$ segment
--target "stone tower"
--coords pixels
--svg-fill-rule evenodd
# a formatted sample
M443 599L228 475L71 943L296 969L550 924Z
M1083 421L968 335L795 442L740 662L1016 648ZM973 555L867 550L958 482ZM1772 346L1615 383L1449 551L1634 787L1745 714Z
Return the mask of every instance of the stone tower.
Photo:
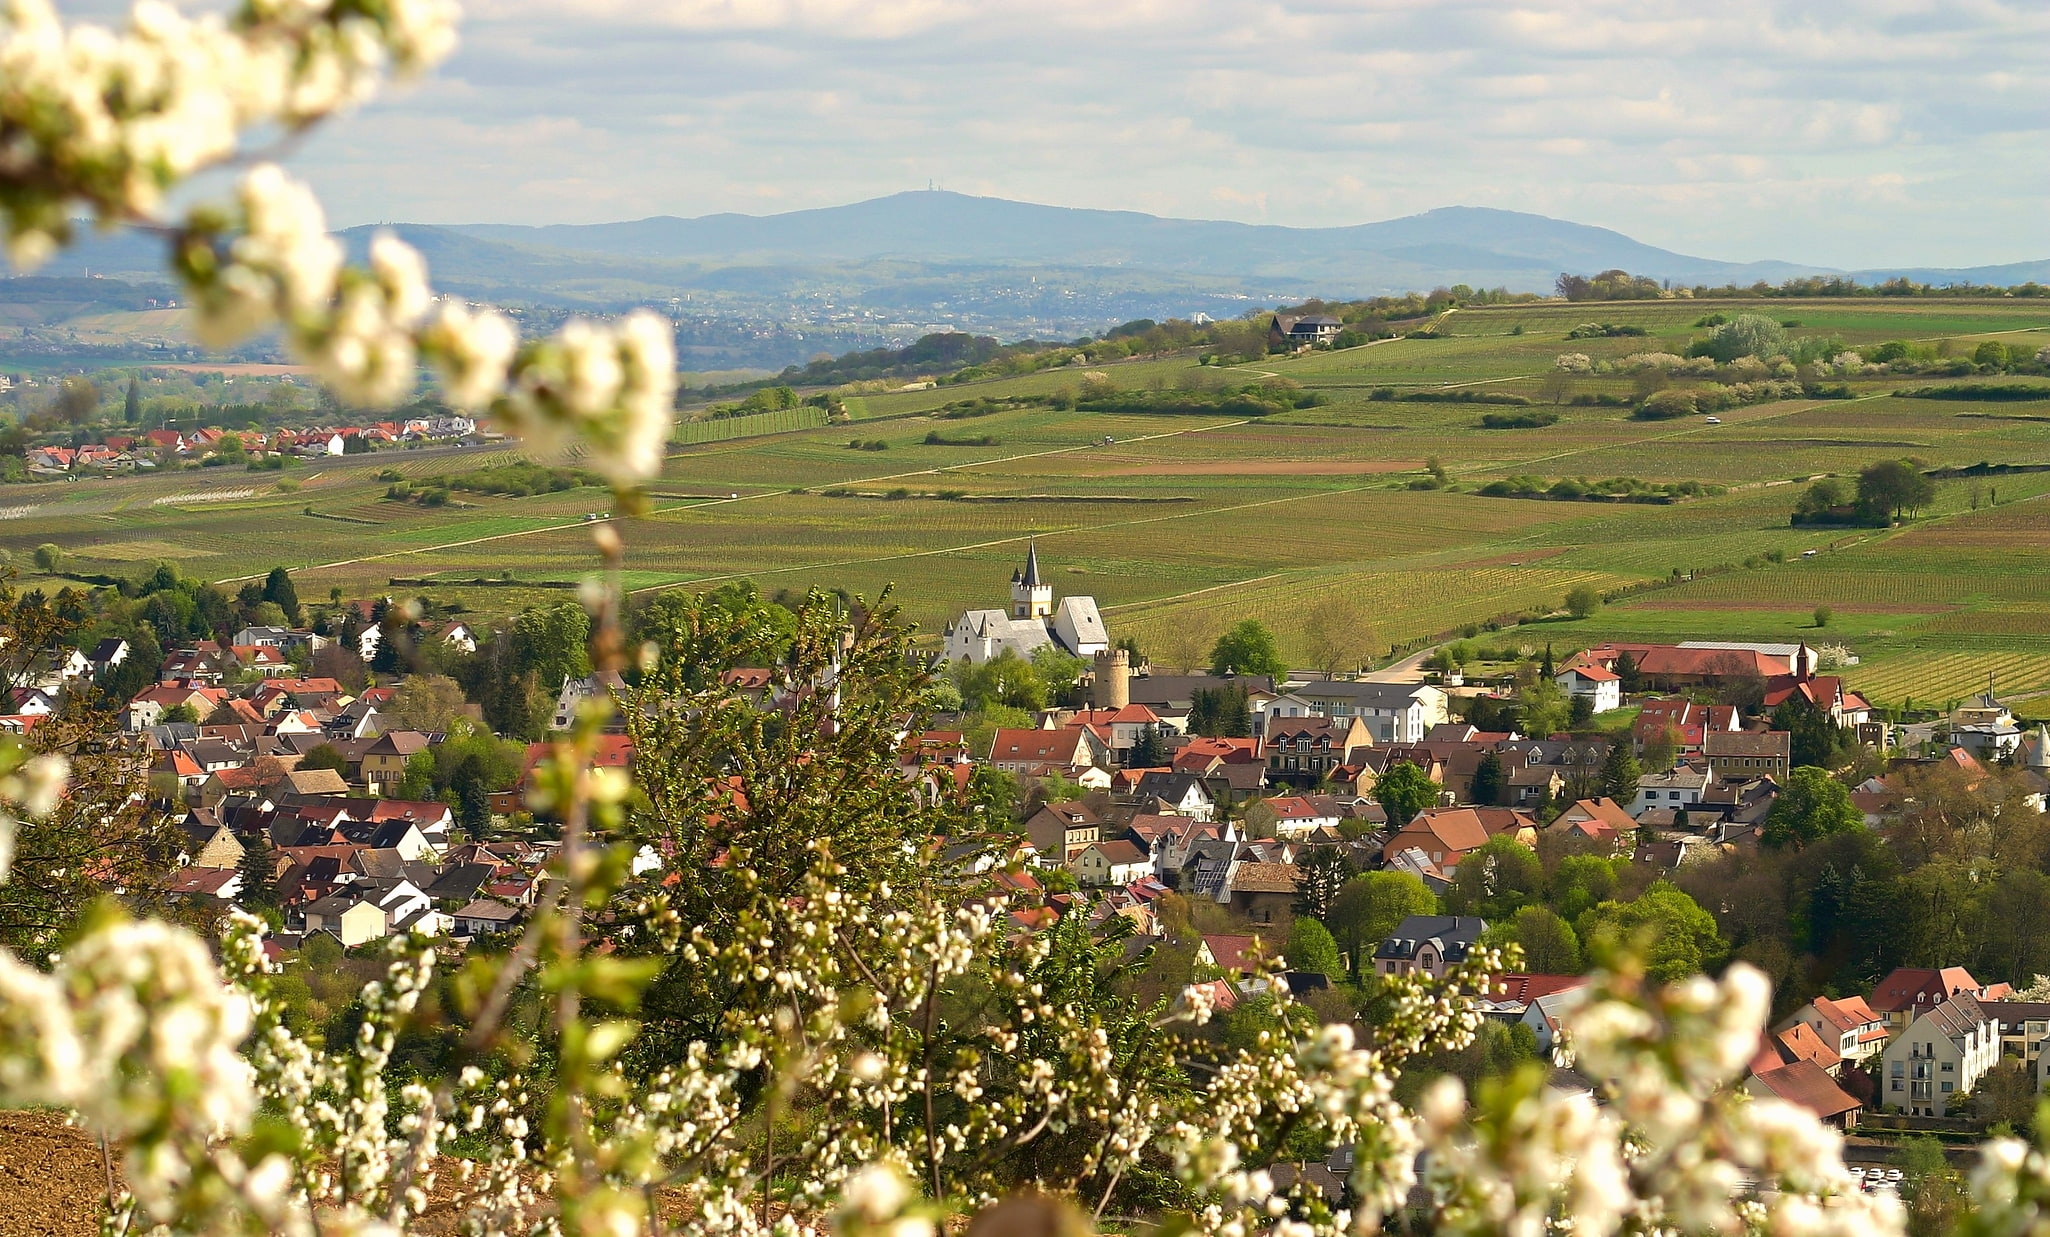
M1036 544L1028 542L1028 558L1022 573L1014 572L1011 588L1012 598L1012 616L1016 619L1044 618L1051 615L1054 609L1052 586L1042 581L1036 555Z
M1128 652L1120 647L1094 653L1094 675L1091 691L1091 703L1094 708L1115 710L1125 708L1130 702L1130 664Z

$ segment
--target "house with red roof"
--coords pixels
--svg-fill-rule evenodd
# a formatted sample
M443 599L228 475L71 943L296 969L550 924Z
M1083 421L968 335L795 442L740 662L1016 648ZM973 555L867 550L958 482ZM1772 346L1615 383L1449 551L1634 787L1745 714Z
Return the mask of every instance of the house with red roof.
M1797 1059L1751 1075L1745 1081L1745 1090L1755 1097L1780 1099L1806 1110L1825 1123L1839 1129L1854 1127L1862 1103L1851 1096L1821 1067L1806 1059Z
M1551 830L1600 842L1614 843L1631 836L1637 828L1637 823L1622 806L1606 796L1577 801L1548 826Z
M1742 729L1741 716L1735 706L1702 704L1684 697L1646 699L1640 706L1640 712L1633 725L1633 745L1640 755L1649 746L1664 740L1673 742L1677 752L1683 755L1700 754L1710 733L1734 733Z
M1840 1060L1861 1064L1881 1054L1889 1038L1886 1020L1860 996L1837 998L1818 996L1782 1021L1776 1029L1783 1032L1803 1024L1835 1051Z
M1923 1013L1959 995L1968 995L1978 1000L1998 1000L2012 993L2011 985L2003 983L1982 986L1965 967L1936 968L1899 967L1879 982L1868 1002L1869 1008L1883 1018L1891 1031L1897 1032L1904 1029Z
M1081 769L1106 766L1111 760L1109 747L1100 734L1088 726L1069 726L1057 730L1001 729L995 731L988 760L997 771L1026 776L1044 776L1050 773L1070 775Z
M1569 664L1554 675L1554 683L1569 696L1584 698L1590 701L1594 714L1619 709L1622 705L1621 677L1613 671L1594 663Z

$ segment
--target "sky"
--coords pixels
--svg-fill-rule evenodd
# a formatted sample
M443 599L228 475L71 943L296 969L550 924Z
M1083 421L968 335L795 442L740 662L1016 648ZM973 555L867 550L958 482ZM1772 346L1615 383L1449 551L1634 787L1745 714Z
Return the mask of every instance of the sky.
M2050 2L1561 0L1546 5L1440 0L472 0L459 53L436 73L322 132L292 163L320 189L337 223L585 222L731 211L758 214L843 203L926 186L1034 202L1301 226L1357 224L1454 204L1514 208L1611 228L1667 249L1726 260L1778 259L1839 267L1972 265L2050 257Z

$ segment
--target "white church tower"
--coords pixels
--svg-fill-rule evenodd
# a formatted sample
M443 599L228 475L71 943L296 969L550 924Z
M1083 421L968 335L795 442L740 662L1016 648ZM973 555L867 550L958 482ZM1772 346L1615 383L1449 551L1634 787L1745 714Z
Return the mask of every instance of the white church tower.
M1022 574L1015 570L1011 585L1012 617L1016 619L1042 619L1052 615L1054 608L1052 586L1042 581L1036 554L1036 543L1029 543L1027 560Z

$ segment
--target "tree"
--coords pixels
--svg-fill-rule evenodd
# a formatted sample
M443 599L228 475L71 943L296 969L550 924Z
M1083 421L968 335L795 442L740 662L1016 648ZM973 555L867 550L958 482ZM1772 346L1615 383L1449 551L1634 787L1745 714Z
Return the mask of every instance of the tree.
M1578 936L1566 920L1544 905L1529 905L1517 911L1510 925L1513 938L1523 949L1525 970L1537 974L1579 974L1583 966Z
M298 768L302 770L328 769L345 776L348 768L348 760L330 743L321 743L309 751L301 758Z
M1386 769L1375 782L1373 792L1375 799L1383 806L1390 826L1399 830L1425 808L1437 805L1442 788L1420 767L1408 761L1398 761Z
M1187 724L1187 733L1207 737L1249 737L1251 732L1251 712L1248 694L1244 688L1235 684L1213 688L1197 688L1191 694L1191 709Z
M139 380L132 375L128 382L124 401L123 420L126 425L135 425L140 421L141 407Z
M1336 978L1344 973L1344 967L1332 933L1314 918L1299 917L1292 926L1282 955L1289 970L1301 972L1321 973Z
M1935 496L1935 484L1906 460L1883 460L1868 466L1860 471L1857 486L1857 503L1862 512L1874 520L1898 520L1932 502Z
M387 729L401 729L432 733L446 732L457 718L464 716L467 702L461 687L451 677L435 674L414 674L407 677L394 692L385 709L381 711L391 724Z
M430 799L434 792L435 759L431 751L423 750L408 758L402 777L391 794L393 798L403 801L417 801Z
M1813 623L1816 628L1826 628L1833 617L1833 609L1827 605L1817 605L1813 612Z
M1519 694L1519 727L1525 734L1534 738L1546 737L1565 730L1570 714L1570 706L1564 691L1549 678L1537 678Z
M1772 712L1772 727L1789 733L1791 764L1796 767L1809 766L1827 769L1835 767L1849 741L1828 716L1805 696L1797 692L1792 694Z
M1561 916L1570 921L1575 920L1594 906L1613 897L1618 884L1617 862L1592 854L1568 855L1559 861L1548 883L1548 902Z
M50 409L53 415L68 424L82 425L91 420L98 409L100 398L98 388L88 379L78 375L62 380Z
M1541 897L1545 883L1542 865L1531 849L1507 834L1494 837L1459 860L1452 884L1444 896L1448 912L1459 915L1474 915L1492 922L1507 921L1518 910Z
M1347 882L1333 903L1326 922L1348 956L1355 974L1360 973L1379 942L1388 937L1403 920L1411 916L1436 914L1440 903L1420 878L1403 871L1378 871L1355 876Z
M1469 784L1469 798L1474 804L1491 806L1499 803L1506 781L1506 775L1500 757L1493 749L1485 751L1478 762Z
M1637 797L1642 770L1631 749L1631 741L1626 737L1618 737L1610 745L1601 770L1599 781L1601 794L1621 804L1628 804Z
M1596 958L1622 947L1640 948L1647 977L1662 984L1707 971L1722 961L1729 951L1712 916L1685 893L1665 880L1654 882L1642 895L1630 902L1606 901L1584 913L1575 928L1584 946L1596 949Z
M273 568L267 575L262 592L263 600L277 605L291 623L296 624L302 621L303 611L290 575L283 566Z
M1602 603L1601 593L1594 585L1584 583L1575 586L1566 593L1565 607L1574 619L1587 619L1598 611Z
M53 543L44 543L37 546L33 554L33 561L38 570L46 574L56 573L63 560L64 552L61 547Z
M1303 640L1313 666L1328 674L1356 670L1374 645L1374 632L1367 622L1365 612L1354 597L1342 591L1333 591L1311 605L1304 614Z
M1627 649L1619 654L1613 669L1618 676L1620 690L1626 694L1634 694L1645 690L1641 670L1637 661Z
M1725 364L1741 357L1755 357L1763 359L1787 355L1788 339L1785 328L1775 319L1759 313L1740 313L1729 321L1717 326L1705 340L1699 341L1689 350L1691 355L1703 355Z
M1141 730L1127 753L1127 766L1131 768L1158 768L1168 765L1170 758L1166 742L1158 726L1150 725Z
M1804 766L1793 768L1767 816L1761 836L1764 843L1772 847L1800 849L1822 837L1864 828L1863 812L1851 801L1847 789L1820 767Z
M243 853L238 869L241 880L241 890L238 900L244 906L252 907L275 908L279 903L274 883L277 877L275 855L267 832L258 828L245 839Z
M200 720L196 708L188 703L179 703L164 710L159 717L160 724L192 723L197 724Z
M1274 636L1262 623L1255 619L1247 619L1239 622L1217 640L1211 651L1210 670L1216 675L1233 674L1279 676L1286 673L1286 664L1281 657Z
M1335 846L1316 846L1304 850L1298 857L1295 867L1296 898L1292 908L1296 914L1322 920L1329 915L1334 902L1355 872L1342 847Z

